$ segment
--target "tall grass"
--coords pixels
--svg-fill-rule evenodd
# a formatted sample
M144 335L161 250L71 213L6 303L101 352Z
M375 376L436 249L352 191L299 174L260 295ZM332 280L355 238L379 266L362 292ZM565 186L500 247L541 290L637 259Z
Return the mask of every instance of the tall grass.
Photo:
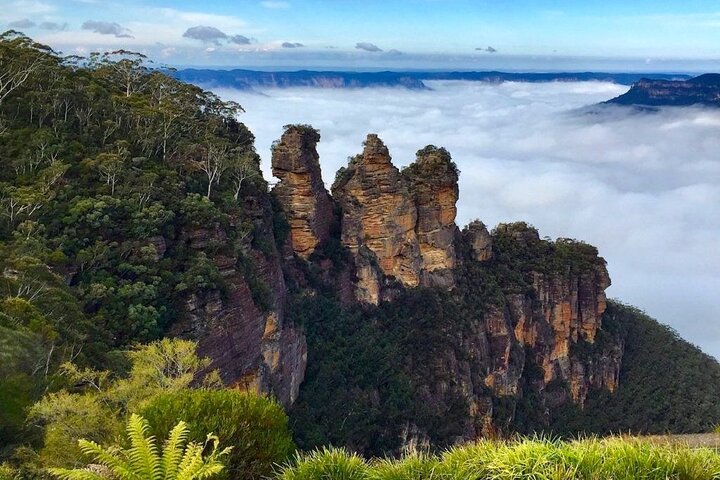
M397 460L387 459L365 460L342 449L326 449L300 456L281 470L278 476L280 480L546 480L720 480L720 454L713 450L704 448L695 449L674 445L657 445L641 439L613 437L605 439L592 438L568 442L541 438L526 439L514 441L481 441L452 448L438 455L414 453Z

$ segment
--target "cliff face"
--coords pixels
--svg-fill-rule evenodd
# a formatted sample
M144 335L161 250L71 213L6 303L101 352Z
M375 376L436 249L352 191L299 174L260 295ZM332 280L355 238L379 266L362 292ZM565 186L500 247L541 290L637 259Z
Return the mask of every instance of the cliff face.
M311 298L330 295L352 312L372 312L367 303L392 312L394 302L408 301L407 292L420 287L439 293L444 303L434 316L418 327L431 336L443 331L432 357L423 359L411 350L395 369L403 369L412 382L417 402L437 409L433 415L455 414L460 437L469 438L511 430L522 398L534 398L536 415L546 418L553 409L566 404L583 405L592 389L617 390L623 350L622 340L602 330L606 288L611 284L604 261L590 245L563 239L552 242L540 239L537 230L523 223L499 225L491 234L481 221L474 221L461 232L455 224L459 174L447 150L431 146L418 151L416 160L401 171L393 165L388 149L376 135L368 135L363 151L339 172L330 197L323 185L316 145L320 135L308 126L290 126L273 148L272 168L280 181L273 190L279 212L272 212L270 198L262 193L248 198L242 211L253 220L252 236L240 253L216 252L209 256L226 283L225 293L216 289L188 299L186 320L179 325L179 333L200 338L200 353L210 356L228 384L277 395L288 406L295 401L305 374L307 350L304 330L285 318L289 298ZM196 251L225 241L229 233L216 225L187 231L187 244ZM406 442L421 442L434 436L425 426L407 421L402 430ZM290 230L284 245L276 246L276 215L282 215ZM257 280L268 288L267 300L258 299ZM377 408L382 401L376 389L366 395ZM250 260L253 270L242 269L241 257ZM415 306L399 304L401 311L412 312ZM330 322L314 316L308 322Z
M422 262L416 231L418 216L417 208L410 194L408 182L393 164L387 148L376 135L368 135L363 153L353 158L346 170L342 172L333 187L333 196L339 204L342 212L342 244L350 250L356 261L358 282L356 290L358 300L376 305L380 300L389 298L386 287L391 279L406 287L417 287L420 283L420 273Z
M454 243L458 230L455 221L457 210L456 205L459 196L458 179L458 171L446 149L429 146L418 152L416 161L402 172L409 181L410 187L417 208L418 218L415 228L422 262L421 271L421 285L450 288L454 285L453 272L456 262L456 256Z
M208 245L228 243L228 232L219 225L192 228L185 232L184 239L190 249L197 252L204 252L222 277L224 288L212 288L201 294L193 294L187 299L183 319L173 326L172 334L198 339L198 354L212 359L211 369L218 369L225 384L245 390L273 394L285 405L291 405L297 397L305 372L307 357L306 339L302 329L285 320L287 293L280 254L275 248L271 207L267 196L250 196L245 198L245 210L253 226L253 238L245 238L240 251L226 249L216 252L208 251ZM271 246L269 251L263 252L253 247L253 243ZM239 228L236 222L231 222L230 229ZM254 266L251 270L244 268L243 263Z
M302 258L307 258L317 246L328 239L333 218L333 203L323 184L316 145L320 138L316 131L308 127L290 126L274 146L272 152L272 172L280 181L273 190L285 214L290 227L290 246L295 253Z
M658 107L665 106L686 106L699 105L713 107L720 107L720 74L706 74L682 81L678 80L650 79L644 78L633 84L630 90L624 94L605 102L609 104Z
M346 169L340 172L333 188L333 196L338 201L342 214L342 243L354 254L357 270L357 299L367 303L376 304L382 300L392 298L392 291L397 282L403 287L429 286L451 288L454 284L452 271L455 265L454 243L458 230L454 222L458 197L458 173L447 151L430 146L418 152L417 160L401 173L393 164L387 148L377 136L372 134L367 137L363 153L353 158Z

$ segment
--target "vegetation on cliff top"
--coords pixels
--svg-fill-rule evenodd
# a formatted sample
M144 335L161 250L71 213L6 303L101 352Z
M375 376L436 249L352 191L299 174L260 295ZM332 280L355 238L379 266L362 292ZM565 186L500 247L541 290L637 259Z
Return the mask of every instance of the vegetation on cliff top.
M436 455L412 452L398 459L376 459L368 461L344 449L324 449L298 456L295 462L285 467L279 476L279 480L315 480L328 479L359 480L447 480L490 479L583 480L604 479L623 480L650 479L665 480L671 478L693 480L712 480L720 477L720 455L714 450L655 445L645 441L631 438L609 438L604 440L590 439L567 442L544 439L531 439L503 442L487 441L455 447Z
M0 399L4 411L0 419L0 444L8 448L28 435L24 425L25 409L46 390L58 388L58 367L69 360L82 367L113 368L115 349L160 338L178 317L183 303L191 294L223 289L223 279L208 254L228 252L240 258L241 267L254 278L252 261L246 254L253 241L254 225L246 212L245 197L267 193L254 150L252 134L235 118L241 107L194 86L177 81L154 68L142 55L124 51L92 55L88 58L64 57L12 30L0 35L0 64L4 74L0 87L0 216ZM224 230L222 241L211 233L204 248L192 248L193 232ZM262 296L262 286L256 281L258 296Z

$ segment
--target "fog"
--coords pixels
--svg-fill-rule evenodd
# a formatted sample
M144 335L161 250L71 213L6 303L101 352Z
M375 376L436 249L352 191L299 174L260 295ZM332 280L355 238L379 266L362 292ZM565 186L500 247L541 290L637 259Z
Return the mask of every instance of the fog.
M266 178L270 178L269 145L281 135L283 124L308 123L321 130L319 149L325 182L330 185L337 169L347 163L347 157L360 152L367 132L378 133L388 146L397 167L413 162L416 151L429 143L448 148L461 171L458 225L478 217L491 227L500 222L524 220L539 228L541 236L578 238L597 246L607 261L613 283L608 295L637 306L720 359L720 112L695 108L668 109L655 113L640 113L616 107L593 113L581 108L622 94L628 87L599 82L534 84L520 83L492 84L457 82L430 82L431 92L396 89L340 90L304 89L271 90L260 93L217 91L224 98L239 101L247 111L241 118L255 134Z

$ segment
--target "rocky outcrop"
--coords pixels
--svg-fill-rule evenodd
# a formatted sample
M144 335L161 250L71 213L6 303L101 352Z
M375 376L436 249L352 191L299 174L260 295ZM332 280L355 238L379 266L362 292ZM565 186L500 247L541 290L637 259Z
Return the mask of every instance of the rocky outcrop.
M393 288L423 286L449 288L454 286L453 272L456 262L454 243L458 231L455 221L458 196L458 172L447 151L430 145L418 153L416 161L401 172L393 165L387 148L375 134L367 137L363 153L353 158L347 167L339 172L332 191L342 213L342 242L354 255L358 280L356 294L358 300L373 304L392 297Z
M458 231L455 221L457 213L456 204L459 196L458 179L458 170L446 149L429 146L417 152L417 160L402 172L409 181L409 186L417 208L417 222L415 228L421 259L421 284L425 286L450 288L454 285L453 272L456 262L456 255L454 241Z
M290 246L295 253L302 258L307 258L322 243L328 239L333 221L333 202L323 184L316 145L320 138L319 132L307 126L292 125L287 127L281 138L272 148L272 173L281 181L274 187L273 192L284 212L290 227Z
M466 243L470 245L472 252L473 259L479 262L485 262L491 259L493 255L492 248L492 237L484 223L478 220L474 220L463 229L463 236Z
M346 169L340 171L332 190L333 196L340 206L342 213L342 222L341 243L350 250L356 259L358 281L356 290L358 299L374 304L385 298L384 286L392 279L405 287L417 287L420 283L422 260L415 228L418 220L417 208L411 196L407 180L392 163L387 147L375 134L367 135L362 154L353 158Z
M508 309L514 326L514 336L532 357L533 362L541 368L543 373L542 383L546 386L558 381L568 385L573 402L583 405L589 388L605 388L613 392L617 386L621 354L614 344L608 351L597 352L603 360L599 364L594 360L576 353L584 345L594 345L602 324L602 316L606 308L605 290L610 286L610 279L604 261L593 247L577 242L561 239L552 244L539 238L538 231L524 223L498 226L495 234L510 238L516 243L519 253L547 251L543 257L536 254L534 269L526 273L531 287L530 292L506 293Z
M188 298L180 333L200 339L200 353L211 357L226 383L261 392L272 392L288 406L295 400L304 377L307 349L302 329L285 320L288 287L311 296L330 290L350 310L398 298L403 289L422 287L442 289L463 313L463 318L444 319L447 347L434 356L427 382L416 384L418 401L434 405L468 405L462 428L468 438L506 431L513 419L516 402L531 393L544 413L569 402L582 406L592 389L617 390L623 350L622 341L602 331L605 291L611 283L604 262L594 247L564 238L553 242L540 238L536 229L524 223L501 224L490 233L481 221L473 221L461 233L455 223L459 193L457 168L446 150L431 145L417 152L417 159L402 171L394 166L388 149L376 135L368 135L362 152L337 174L331 197L324 188L316 146L320 134L307 126L289 126L273 148L272 171L280 180L272 192L289 227L289 236L280 251L276 248L270 200L266 195L247 196L243 211L253 224L252 235L240 252L224 248L209 255L225 283L225 295L215 288ZM184 233L185 243L194 251L207 251L211 245L232 244L231 233L216 225L193 228ZM406 443L425 438L416 425L408 424L404 430ZM164 242L155 239L156 250L162 255ZM413 371L411 377L423 378L424 373ZM257 298L266 289L267 299ZM263 252L251 245L265 245Z
M222 279L223 289L213 288L193 293L186 299L183 318L173 326L172 334L198 340L198 354L212 359L211 369L217 369L226 385L260 393L272 393L285 405L291 405L295 400L304 377L307 358L307 348L304 332L290 322L285 322L285 313L287 292L280 255L274 247L271 208L267 197L247 196L244 210L254 225L253 231L258 243L273 246L270 252L263 253L251 247L252 238L246 238L240 252L228 247L216 252L206 253L208 245L230 245L229 233L218 225L192 228L183 233L184 240L190 249L207 258L217 269ZM245 265L253 265L250 270L241 263L240 256L245 256Z

